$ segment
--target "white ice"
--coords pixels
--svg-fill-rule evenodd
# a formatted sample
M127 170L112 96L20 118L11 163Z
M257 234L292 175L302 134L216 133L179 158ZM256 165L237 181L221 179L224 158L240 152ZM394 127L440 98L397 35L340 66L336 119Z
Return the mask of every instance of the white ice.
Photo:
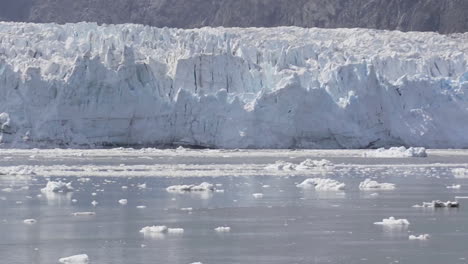
M79 254L81 255L76 255L68 257L60 258L59 261L60 263L67 264L85 264L89 262L89 258L88 255L84 254Z
M63 193L70 192L74 190L72 186L71 187L71 182L67 183L60 181L49 181L46 186L46 187L41 189L42 192L47 193L53 192L54 193Z
M314 189L318 191L337 191L344 190L346 186L345 184L332 179L322 178L311 178L305 180L301 183L297 185L297 187L305 189Z
M468 33L447 35L425 32L382 31L371 29L330 29L287 27L271 28L220 28L182 29L156 28L140 25L98 25L94 23L50 24L2 23L0 27L0 142L10 146L40 146L51 143L72 145L115 144L178 144L233 148L362 148L401 145L440 148L468 148L468 95L466 91L468 84Z
M410 224L410 222L406 219L395 219L394 217L390 217L387 219L383 219L382 222L376 222L373 224L378 225L387 225L391 226L396 225L401 225L406 226Z
M395 188L395 184L389 183L380 183L376 181L369 179L367 179L365 180L359 184L359 189L362 190L370 191L379 190L394 190Z
M426 149L421 147L414 147L406 148L402 146L403 147L392 147L388 149L382 148L381 148L363 153L364 157L368 157L389 158L395 158L416 157L427 157Z

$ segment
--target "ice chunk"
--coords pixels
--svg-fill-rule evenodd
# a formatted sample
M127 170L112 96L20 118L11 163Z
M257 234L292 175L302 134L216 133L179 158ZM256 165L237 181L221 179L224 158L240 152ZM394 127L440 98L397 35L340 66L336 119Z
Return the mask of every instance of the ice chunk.
M306 160L302 162L294 168L297 170L302 170L321 169L329 169L333 167L334 165L333 163L328 160L325 159L319 160L306 159Z
M413 207L433 208L459 208L459 202L457 201L451 201L443 202L439 200L434 200L436 201L428 202L423 202L423 204L421 205L414 205Z
M196 192L201 192L214 191L215 189L214 185L206 182L204 182L198 185L175 185L167 187L166 190L169 192L177 193Z
M468 169L466 168L454 168L456 169L452 169L452 173L454 174L455 178L468 178Z
M23 222L26 224L33 224L37 223L37 220L33 219L25 219Z
M455 185L446 186L447 189L461 189L461 185L457 184L459 185L453 184Z
M184 233L184 229L182 228L167 228L167 232L170 234L180 234Z
M392 147L388 149L382 148L376 149L378 150L369 151L364 153L363 156L368 157L389 158L394 158L415 157L427 157L426 149L421 147L411 147L407 149L408 148L401 146L403 147Z
M311 178L305 180L301 183L297 185L297 187L305 189L314 189L318 191L337 191L344 190L346 185L345 184L332 179L322 178Z
M263 198L264 195L261 193L255 193L251 195L253 196L253 197L257 199Z
M430 236L429 234L420 234L422 235L414 236L416 235L411 235L409 236L409 240L427 240L431 237Z
M216 232L230 232L231 230L231 228L226 226L221 226L214 229Z
M59 261L60 263L67 264L85 264L89 262L89 258L88 255L84 254L79 254L81 255L76 255L68 257L60 258Z
M332 169L334 165L333 163L328 160L323 159L321 160L317 160L307 159L302 162L298 164L282 161L277 161L273 164L268 165L264 168L268 170L287 171L295 171L316 170L325 170Z
M378 225L390 225L388 226L397 225L403 225L405 226L410 224L410 222L406 219L396 219L392 216L387 219L383 219L382 222L376 222L373 224Z
M64 193L73 191L73 187L71 186L71 182L67 183L66 183L59 181L49 181L46 186L45 188L41 189L42 192L47 193L51 192L56 193Z
M93 212L76 212L71 215L75 216L93 216L97 213Z
M360 183L359 188L361 190L368 190L372 191L377 190L394 190L395 188L395 184L387 183L379 183L370 179L367 179Z
M163 225L159 225L161 226L147 226L142 228L139 232L144 234L159 233L164 233L168 231L168 227Z
M121 199L117 202L122 205L126 205L128 203L127 199Z

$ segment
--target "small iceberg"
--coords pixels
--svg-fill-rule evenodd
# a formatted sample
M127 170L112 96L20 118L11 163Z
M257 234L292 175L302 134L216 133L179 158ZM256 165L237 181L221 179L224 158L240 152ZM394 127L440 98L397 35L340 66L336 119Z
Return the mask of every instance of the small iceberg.
M397 219L392 216L387 219L383 219L381 222L377 222L373 223L376 225L393 226L397 225L404 226L410 225L410 222L406 219Z
M375 190L394 190L395 188L395 184L387 183L379 183L376 181L369 179L367 179L360 183L359 188L361 190L370 190L374 191Z
M413 147L407 148L403 146L399 147L392 147L388 149L382 148L381 148L371 151L366 152L362 155L365 157L388 158L395 158L416 157L427 157L426 149L422 147Z
M300 188L307 189L314 189L320 191L339 191L344 190L346 185L343 183L339 182L335 180L323 178L311 178L305 180L301 183L297 185L296 186Z
M79 254L81 255L76 255L68 257L60 258L59 261L60 263L67 264L84 264L89 263L89 259L88 255L84 254Z
M412 235L409 236L409 240L427 240L431 237L430 236L429 234L422 234L418 236Z
M428 202L423 202L423 204L421 205L415 205L412 207L419 208L459 208L460 205L458 201L451 201L443 202L439 200L434 200L436 201Z
M72 186L71 185L71 181L70 183L66 183L59 181L49 181L46 186L46 187L41 189L42 192L47 193L52 193L50 192L57 193L63 193L70 192L74 190Z
M212 184L205 182L202 183L198 185L176 185L170 186L166 188L167 191L173 193L178 193L197 192L203 192L214 191L216 187Z

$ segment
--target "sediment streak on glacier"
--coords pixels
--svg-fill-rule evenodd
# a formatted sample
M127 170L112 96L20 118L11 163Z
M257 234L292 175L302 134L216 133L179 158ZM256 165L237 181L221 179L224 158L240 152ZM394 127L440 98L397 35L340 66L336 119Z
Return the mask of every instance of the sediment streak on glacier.
M86 23L60 25L45 24L0 23L0 140L4 146L37 145L48 143L72 145L131 144L188 144L227 148L361 148L373 146L408 145L436 148L468 147L468 104L466 92L468 88L468 34L442 35L431 33L384 31L364 29L307 29L291 27L269 28L205 28L193 30L163 29L130 24L102 26Z

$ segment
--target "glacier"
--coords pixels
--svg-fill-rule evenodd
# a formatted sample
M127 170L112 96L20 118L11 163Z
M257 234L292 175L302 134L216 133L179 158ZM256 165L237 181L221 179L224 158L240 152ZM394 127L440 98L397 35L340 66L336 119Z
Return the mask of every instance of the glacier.
M468 148L468 33L444 35L435 33L386 31L367 29L328 29L288 27L266 28L211 28L189 29L157 28L140 25L98 25L94 23L56 24L0 23L0 147L14 147L138 145L154 146L183 145L219 148L361 148L399 146L417 146L429 148Z

